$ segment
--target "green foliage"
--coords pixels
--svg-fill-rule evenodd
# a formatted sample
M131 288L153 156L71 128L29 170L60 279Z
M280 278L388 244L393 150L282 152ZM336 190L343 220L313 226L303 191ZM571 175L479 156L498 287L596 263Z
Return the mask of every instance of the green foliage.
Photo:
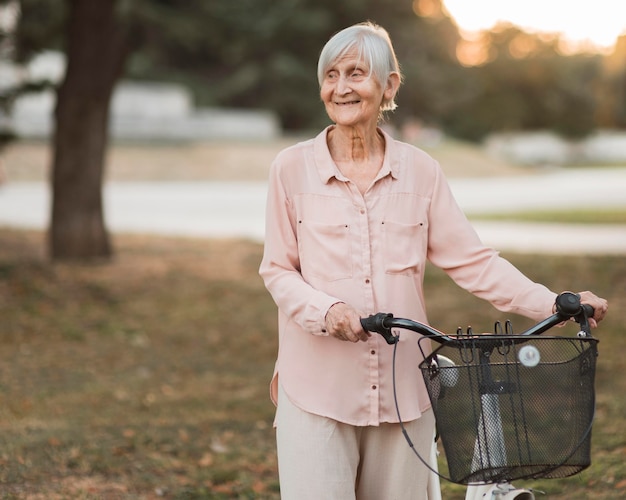
M202 2L173 1L167 2L145 2L136 10L141 27L141 50L134 52L128 67L128 74L134 78L169 79L186 83L193 89L198 105L269 108L278 112L286 129L300 129L318 127L328 120L319 101L316 68L317 58L323 45L333 33L346 26L369 19L382 24L390 31L406 71L418 77L413 82L421 92L402 91L400 98L405 114L435 118L445 106L445 82L450 80L441 75L438 62L447 67L457 66L452 56L457 34L448 18L436 23L427 22L413 14L411 2L391 2L387 0L349 1L338 3L333 0L249 0Z
M595 127L598 95L602 95L605 102L615 102L611 109L623 110L623 79L620 72L604 76L602 56L564 56L559 52L558 38L542 39L509 25L484 35L489 54L486 64L468 68L461 66L455 57L459 34L453 22L443 14L420 18L413 9L420 3L406 0L236 0L117 0L119 21L132 29L132 50L126 69L126 77L136 79L155 79L182 83L191 88L198 106L247 107L272 109L278 113L286 130L319 128L328 120L319 101L316 66L320 48L334 32L351 24L369 19L386 27L391 35L406 78L398 98L399 107L390 120L398 125L411 118L445 128L451 135L476 141L495 130L551 129L570 137L584 136ZM61 48L67 2L52 0L20 0L22 14L15 38L15 59L24 60L44 48ZM603 120L603 125L618 125L624 121L620 113L615 112Z
M24 62L43 50L63 50L63 40L67 10L67 1L35 0L19 0L20 17L14 35L14 44L15 50L14 59L19 62Z
M595 99L593 90L601 75L601 57L584 55L564 56L559 53L557 40L543 40L523 32L517 28L510 27L497 32L486 34L491 59L483 65L468 69L466 83L473 94L451 114L445 117L445 123L454 135L472 140L480 140L491 131L551 129L567 137L582 137L591 132L595 126ZM526 48L523 57L515 49L520 46Z
M484 214L477 213L469 215L472 220L495 220L522 221L543 222L557 224L619 224L626 225L626 210L619 208L612 209L595 208L593 209L546 210L534 211L503 212Z

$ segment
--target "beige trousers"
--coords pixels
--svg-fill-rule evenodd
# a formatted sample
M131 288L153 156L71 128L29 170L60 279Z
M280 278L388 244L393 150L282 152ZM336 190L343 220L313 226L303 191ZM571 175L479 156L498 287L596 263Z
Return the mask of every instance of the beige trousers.
M303 411L292 404L281 388L279 388L276 430L281 500L436 500L440 499L438 476L432 472L414 455L403 435L399 424L385 424L363 427L349 425ZM434 442L434 418L432 410L428 410L417 420L404 424L418 454L436 466Z

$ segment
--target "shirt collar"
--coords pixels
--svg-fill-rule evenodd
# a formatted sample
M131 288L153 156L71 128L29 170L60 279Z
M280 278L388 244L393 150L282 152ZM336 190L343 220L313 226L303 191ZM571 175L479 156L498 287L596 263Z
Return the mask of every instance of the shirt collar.
M330 125L314 138L314 153L315 163L322 182L327 183L334 177L342 181L347 181L347 179L340 171L333 160L328 147L327 138L328 133L334 126ZM378 128L379 133L381 133L385 141L385 152L382 166L376 178L378 179L390 174L396 180L399 174L399 160L394 139L382 129Z

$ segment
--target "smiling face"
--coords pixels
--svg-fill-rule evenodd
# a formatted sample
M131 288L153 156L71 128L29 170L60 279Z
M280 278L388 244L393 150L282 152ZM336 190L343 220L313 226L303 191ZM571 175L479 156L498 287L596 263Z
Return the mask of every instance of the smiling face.
M325 71L321 85L320 96L325 106L327 114L333 122L340 126L376 126L379 116L383 99L392 96L395 91L392 87L391 78L383 87L371 72L365 61L354 51L349 51L344 55L333 62Z

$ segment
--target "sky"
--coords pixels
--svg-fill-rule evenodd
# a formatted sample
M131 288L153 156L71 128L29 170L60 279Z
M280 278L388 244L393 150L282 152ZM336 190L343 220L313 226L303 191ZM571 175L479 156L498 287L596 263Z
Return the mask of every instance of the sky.
M526 31L539 32L560 33L563 38L581 47L590 43L601 52L611 48L620 34L626 34L626 0L450 0L443 0L444 5L461 30L472 32L491 28L499 21L508 21L522 28Z

